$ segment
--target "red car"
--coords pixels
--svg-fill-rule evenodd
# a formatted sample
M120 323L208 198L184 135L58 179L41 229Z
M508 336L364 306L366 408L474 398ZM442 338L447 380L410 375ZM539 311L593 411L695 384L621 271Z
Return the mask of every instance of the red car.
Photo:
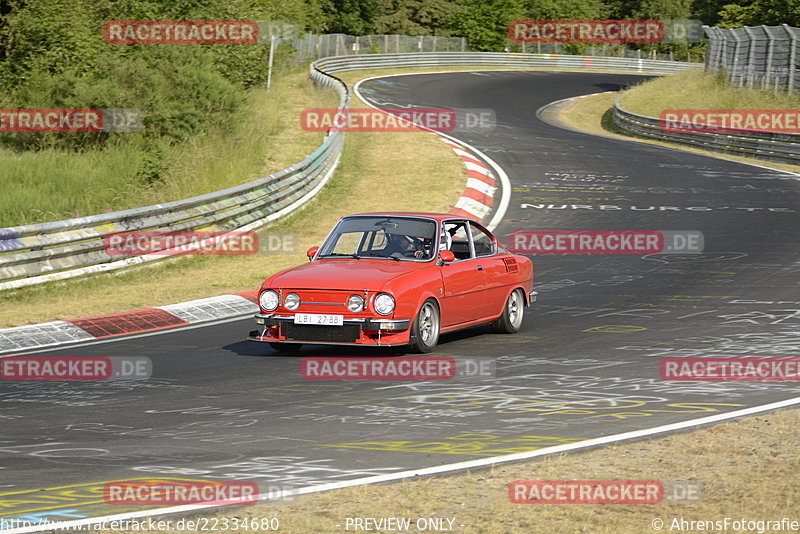
M443 214L411 213L365 213L341 218L320 247L312 247L307 253L310 263L276 273L263 283L259 293L260 313L254 317L263 330L251 331L249 339L268 343L279 351L295 351L305 343L380 346L410 345L413 352L425 353L435 349L440 334L491 323L496 332L513 333L519 331L525 306L530 306L536 295L533 290L533 265L529 258L509 253L484 226L472 219Z

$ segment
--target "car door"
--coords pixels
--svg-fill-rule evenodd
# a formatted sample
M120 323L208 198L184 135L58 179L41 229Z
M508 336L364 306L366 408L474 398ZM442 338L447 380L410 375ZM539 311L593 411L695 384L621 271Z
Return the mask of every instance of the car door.
M470 220L469 226L477 261L480 266L485 277L485 290L482 296L484 317L497 316L501 313L509 292L509 285L512 281L509 266L503 258L497 254L497 248L496 241L486 229Z
M456 260L440 266L444 293L441 303L442 307L441 319L444 328L477 320L483 317L486 312L483 301L486 285L486 278L480 261L475 255L468 222L463 220L451 220L444 223L445 229L450 236L449 249L456 255Z

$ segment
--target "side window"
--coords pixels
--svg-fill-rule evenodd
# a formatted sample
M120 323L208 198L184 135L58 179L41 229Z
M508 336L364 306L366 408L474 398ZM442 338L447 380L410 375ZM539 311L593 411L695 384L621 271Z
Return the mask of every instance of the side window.
M369 254L373 254L384 251L388 243L387 239L386 234L383 230L379 230L375 232L370 232L369 236L369 240L366 247L366 250L362 251Z
M469 238L467 231L466 224L462 222L445 223L445 229L449 235L450 246L449 248L453 253L456 259L459 260L469 259L472 257L470 247Z
M483 229L472 223L469 223L472 236L476 256L488 256L494 254L494 244L492 238Z

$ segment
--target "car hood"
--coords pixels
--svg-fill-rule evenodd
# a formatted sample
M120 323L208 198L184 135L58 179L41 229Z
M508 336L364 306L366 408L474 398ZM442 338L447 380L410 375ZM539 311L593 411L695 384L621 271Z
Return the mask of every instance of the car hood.
M403 275L432 265L432 263L370 259L325 259L319 260L283 271L277 274L269 280L271 287L276 287L294 289L311 289L378 290L389 281Z

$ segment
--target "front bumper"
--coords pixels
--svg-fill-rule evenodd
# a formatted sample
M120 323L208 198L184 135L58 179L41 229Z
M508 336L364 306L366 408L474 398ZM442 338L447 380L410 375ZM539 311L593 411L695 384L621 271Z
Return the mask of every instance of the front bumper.
M411 323L411 319L365 318L344 318L342 327L332 326L294 325L294 315L262 314L255 314L256 323L264 328L260 331L251 331L248 340L267 342L281 342L319 344L354 345L392 346L408 344L410 340L409 328Z

